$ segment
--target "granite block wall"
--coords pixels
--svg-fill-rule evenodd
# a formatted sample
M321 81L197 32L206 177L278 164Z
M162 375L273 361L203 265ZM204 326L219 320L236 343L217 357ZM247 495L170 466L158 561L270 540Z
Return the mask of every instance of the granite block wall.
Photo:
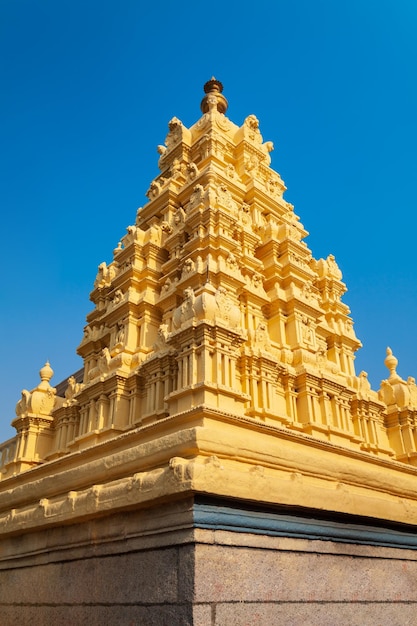
M304 626L404 626L416 624L417 594L417 535L410 529L392 529L335 521L328 527L328 521L293 516L226 506L215 503L202 505L190 499L182 502L166 503L152 509L118 512L103 518L86 520L82 523L3 538L0 544L0 622L2 626L90 625L94 626L274 626L281 623ZM329 527L334 536L326 538Z

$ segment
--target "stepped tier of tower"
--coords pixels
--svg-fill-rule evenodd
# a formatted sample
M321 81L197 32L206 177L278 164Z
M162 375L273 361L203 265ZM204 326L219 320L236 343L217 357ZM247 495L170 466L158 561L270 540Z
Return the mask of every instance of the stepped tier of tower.
M248 432L252 429L286 439L292 434L309 446L319 442L393 462L417 464L416 447L417 388L414 379L402 380L396 373L396 358L388 351L386 363L390 373L378 392L371 389L366 373L355 374L354 355L362 343L356 337L348 306L342 300L346 288L334 256L316 260L304 240L308 234L284 194L286 188L279 174L270 167L272 142L263 140L257 118L250 114L239 127L226 117L227 103L220 83L214 79L206 83L201 118L189 129L177 117L170 120L164 145L158 146L160 174L149 185L146 204L138 210L135 221L115 248L111 263L101 263L90 298L93 304L78 351L84 362L83 379L71 375L60 395L49 383L53 373L48 363L42 368L40 385L31 391L23 391L12 423L18 434L0 447L3 479L34 467L124 436L131 431L153 433L148 439L181 430L193 417L201 428L206 417ZM187 458L197 452L188 447Z

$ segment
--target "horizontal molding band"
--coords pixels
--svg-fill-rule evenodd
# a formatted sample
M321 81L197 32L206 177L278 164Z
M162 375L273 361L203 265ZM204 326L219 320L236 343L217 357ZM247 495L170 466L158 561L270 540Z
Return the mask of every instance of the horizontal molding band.
M292 538L300 538L312 540L319 540L386 547L417 550L417 529L416 534L380 527L301 517L269 512L246 510L242 508L219 506L195 502L194 507L194 528L259 534Z

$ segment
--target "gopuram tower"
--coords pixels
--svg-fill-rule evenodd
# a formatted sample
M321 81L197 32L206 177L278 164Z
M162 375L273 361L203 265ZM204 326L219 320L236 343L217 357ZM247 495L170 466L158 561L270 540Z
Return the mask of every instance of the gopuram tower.
M111 263L101 263L90 297L93 304L78 351L85 367L54 388L50 383L53 373L49 362L41 369L38 388L23 391L16 408L15 437L1 445L0 520L0 575L2 623L61 623L182 625L259 624L349 624L353 604L360 624L404 624L417 599L410 581L417 573L417 389L414 378L402 379L396 372L397 360L388 347L385 362L389 373L379 390L372 390L365 372L355 373L354 354L361 347L343 296L346 290L336 258L315 259L304 240L308 234L284 194L286 188L279 174L270 167L273 142L263 140L257 118L250 114L239 127L229 120L222 84L214 78L205 84L200 119L189 129L176 117L170 120L164 144L158 146L160 174L149 184L147 201L114 249Z

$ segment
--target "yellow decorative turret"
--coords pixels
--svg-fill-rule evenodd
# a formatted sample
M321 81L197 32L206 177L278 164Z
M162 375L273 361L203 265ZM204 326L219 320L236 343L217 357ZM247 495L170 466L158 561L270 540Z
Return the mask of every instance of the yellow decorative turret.
M14 457L13 470L22 471L43 462L44 458L49 454L53 440L53 411L63 404L63 399L56 395L56 389L51 386L49 382L54 373L48 360L39 372L41 380L38 386L30 391L24 389L21 393L21 398L16 406L16 417L12 423L17 432L16 442L13 443Z
M393 354L391 348L387 347L386 353L385 364L390 373L388 379L382 381L379 393L379 397L387 407L387 413L385 421L391 445L395 450L398 460L407 461L417 464L417 388L414 377L409 377L406 381L401 378L396 371L398 360Z

